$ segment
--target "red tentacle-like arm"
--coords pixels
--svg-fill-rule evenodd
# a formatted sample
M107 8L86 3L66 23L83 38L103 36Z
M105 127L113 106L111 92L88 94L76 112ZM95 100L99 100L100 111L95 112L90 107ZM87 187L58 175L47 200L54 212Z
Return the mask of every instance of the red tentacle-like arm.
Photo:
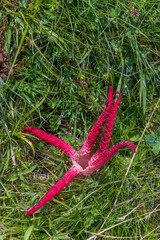
M52 187L50 189L45 195L35 206L30 208L26 213L27 213L27 215L33 214L35 212L48 202L50 200L59 192L67 185L68 185L71 180L80 172L80 169L78 169L73 165L69 170L69 171L64 174L60 180L56 182L56 184Z
M99 158L96 162L93 157L93 160L92 157L89 163L89 166L95 169L99 169L101 167L110 160L113 155L115 155L118 150L123 147L128 146L132 148L135 154L136 149L134 145L131 142L125 141L121 142L120 142L114 145L109 149L104 152Z
M75 149L69 144L65 142L65 141L54 136L34 127L30 126L31 127L25 127L23 128L23 132L26 133L28 132L33 134L34 135L47 142L57 147L67 154L72 160L72 161L76 161L75 160L78 156L78 155Z
M96 161L102 153L104 153L105 150L107 150L110 143L110 141L112 133L114 122L118 108L120 102L121 96L120 92L116 91L117 94L119 94L119 98L118 99L112 107L109 114L105 124L105 127L102 133L102 137L100 142L99 147L96 152L92 157L92 161Z
M104 152L108 147L110 143L112 133L114 122L118 108L120 101L121 97L121 93L117 91L116 92L116 93L120 95L119 96L118 100L117 100L112 108L110 113L107 119L104 130L102 134L102 137L100 142L100 146L98 151L100 152Z
M80 151L80 154L85 155L90 154L90 153L95 142L104 124L104 123L110 112L113 104L113 90L111 85L109 88L108 98L107 103L103 111L96 122L95 123L91 129L82 147Z

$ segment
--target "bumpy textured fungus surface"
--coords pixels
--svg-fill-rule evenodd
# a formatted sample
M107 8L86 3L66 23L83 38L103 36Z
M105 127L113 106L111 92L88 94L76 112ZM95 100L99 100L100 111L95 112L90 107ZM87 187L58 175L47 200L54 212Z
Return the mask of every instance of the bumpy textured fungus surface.
M116 92L120 96L113 106L113 91L110 85L109 90L107 103L103 111L100 116L91 129L79 153L77 153L75 149L70 145L64 141L41 130L33 127L25 127L22 132L26 133L29 132L43 140L57 147L63 151L71 158L73 165L69 170L69 171L64 174L60 180L56 182L54 186L50 188L50 189L42 199L34 206L30 208L27 212L28 215L32 214L42 207L44 205L51 199L67 185L77 174L81 173L84 175L88 176L92 174L94 170L97 170L110 160L110 159L121 147L128 146L132 148L135 153L136 148L131 142L125 141L118 143L114 145L108 149L111 137L114 121L120 100L121 96L120 92L116 91ZM96 139L103 127L104 127L101 140L98 148L96 152L91 156L92 147L95 143Z

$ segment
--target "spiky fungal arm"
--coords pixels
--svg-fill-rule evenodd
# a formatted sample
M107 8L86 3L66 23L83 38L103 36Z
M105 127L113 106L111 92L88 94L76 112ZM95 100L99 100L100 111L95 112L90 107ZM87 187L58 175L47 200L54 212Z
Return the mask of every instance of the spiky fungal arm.
M125 141L121 142L120 142L114 145L109 149L107 150L95 161L95 159L92 160L92 157L89 164L89 166L95 169L99 169L101 167L110 160L113 155L115 155L118 150L123 147L128 146L132 148L135 154L136 149L134 145L131 142Z
M90 153L95 142L103 126L105 121L109 114L110 113L113 102L113 90L111 85L109 88L108 98L107 103L103 111L96 122L95 123L91 129L82 147L80 151L80 154L85 155L90 154Z
M50 189L38 203L34 206L29 209L26 213L29 215L33 214L35 212L43 206L50 200L58 193L67 185L68 185L71 180L80 172L80 169L78 169L73 165L69 170L69 171L64 174L60 180L56 182L54 186L50 188Z
M120 95L118 99L113 106L110 112L106 122L104 130L102 134L102 137L100 142L100 146L98 150L100 152L104 152L108 147L110 143L112 133L114 122L118 108L120 101L121 97L121 93L117 91L115 92Z
M67 154L72 160L72 161L76 161L75 160L78 156L77 152L76 151L71 145L67 143L63 140L52 135L47 133L46 132L31 126L29 127L25 127L23 128L23 132L26 133L28 132L33 134L34 135L47 142L57 147Z

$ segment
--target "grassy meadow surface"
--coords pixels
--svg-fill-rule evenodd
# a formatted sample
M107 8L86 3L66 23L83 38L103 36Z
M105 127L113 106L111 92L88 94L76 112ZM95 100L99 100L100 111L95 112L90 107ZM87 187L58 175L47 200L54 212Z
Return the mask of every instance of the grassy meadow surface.
M10 1L2 0L0 4L0 39L4 49L8 52L9 66L10 70L7 79L0 78L0 221L0 240L9 239L53 240L66 239L84 240L88 239L160 239L160 141L160 104L158 100L160 96L160 1L137 1L75 0L35 0L31 1L25 0ZM61 138L79 150L90 129L102 111L107 100L108 87L112 85L113 89L121 92L122 97L115 121L111 142L112 145L120 141L128 140L138 146L136 155L132 159L133 151L127 147L120 150L106 165L89 177L79 175L53 199L32 216L26 216L26 210L37 202L49 189L72 165L70 158L56 148L28 134L28 139L24 138L22 132L23 126L34 126ZM155 113L151 115L156 106Z

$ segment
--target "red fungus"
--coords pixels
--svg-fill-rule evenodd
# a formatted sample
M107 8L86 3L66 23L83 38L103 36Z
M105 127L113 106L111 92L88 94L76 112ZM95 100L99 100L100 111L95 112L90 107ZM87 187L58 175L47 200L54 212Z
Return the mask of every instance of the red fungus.
M114 121L120 100L121 96L120 92L116 91L116 92L120 96L113 106L113 91L110 85L109 90L107 103L103 111L100 116L91 129L79 153L78 154L74 148L64 141L41 130L33 127L25 127L22 132L26 133L29 132L35 135L41 139L57 147L63 151L71 158L73 165L69 170L69 171L64 174L60 180L56 182L39 202L34 206L30 208L27 212L28 215L32 214L42 207L44 205L59 192L78 174L81 173L84 175L88 176L92 174L94 170L96 170L103 166L107 162L108 162L113 155L123 146L128 146L132 148L135 153L136 149L135 147L131 142L125 141L118 143L114 145L109 149L108 148L110 142ZM90 155L94 144L99 134L103 127L104 126L103 134L100 142L99 147L95 153L91 157Z

